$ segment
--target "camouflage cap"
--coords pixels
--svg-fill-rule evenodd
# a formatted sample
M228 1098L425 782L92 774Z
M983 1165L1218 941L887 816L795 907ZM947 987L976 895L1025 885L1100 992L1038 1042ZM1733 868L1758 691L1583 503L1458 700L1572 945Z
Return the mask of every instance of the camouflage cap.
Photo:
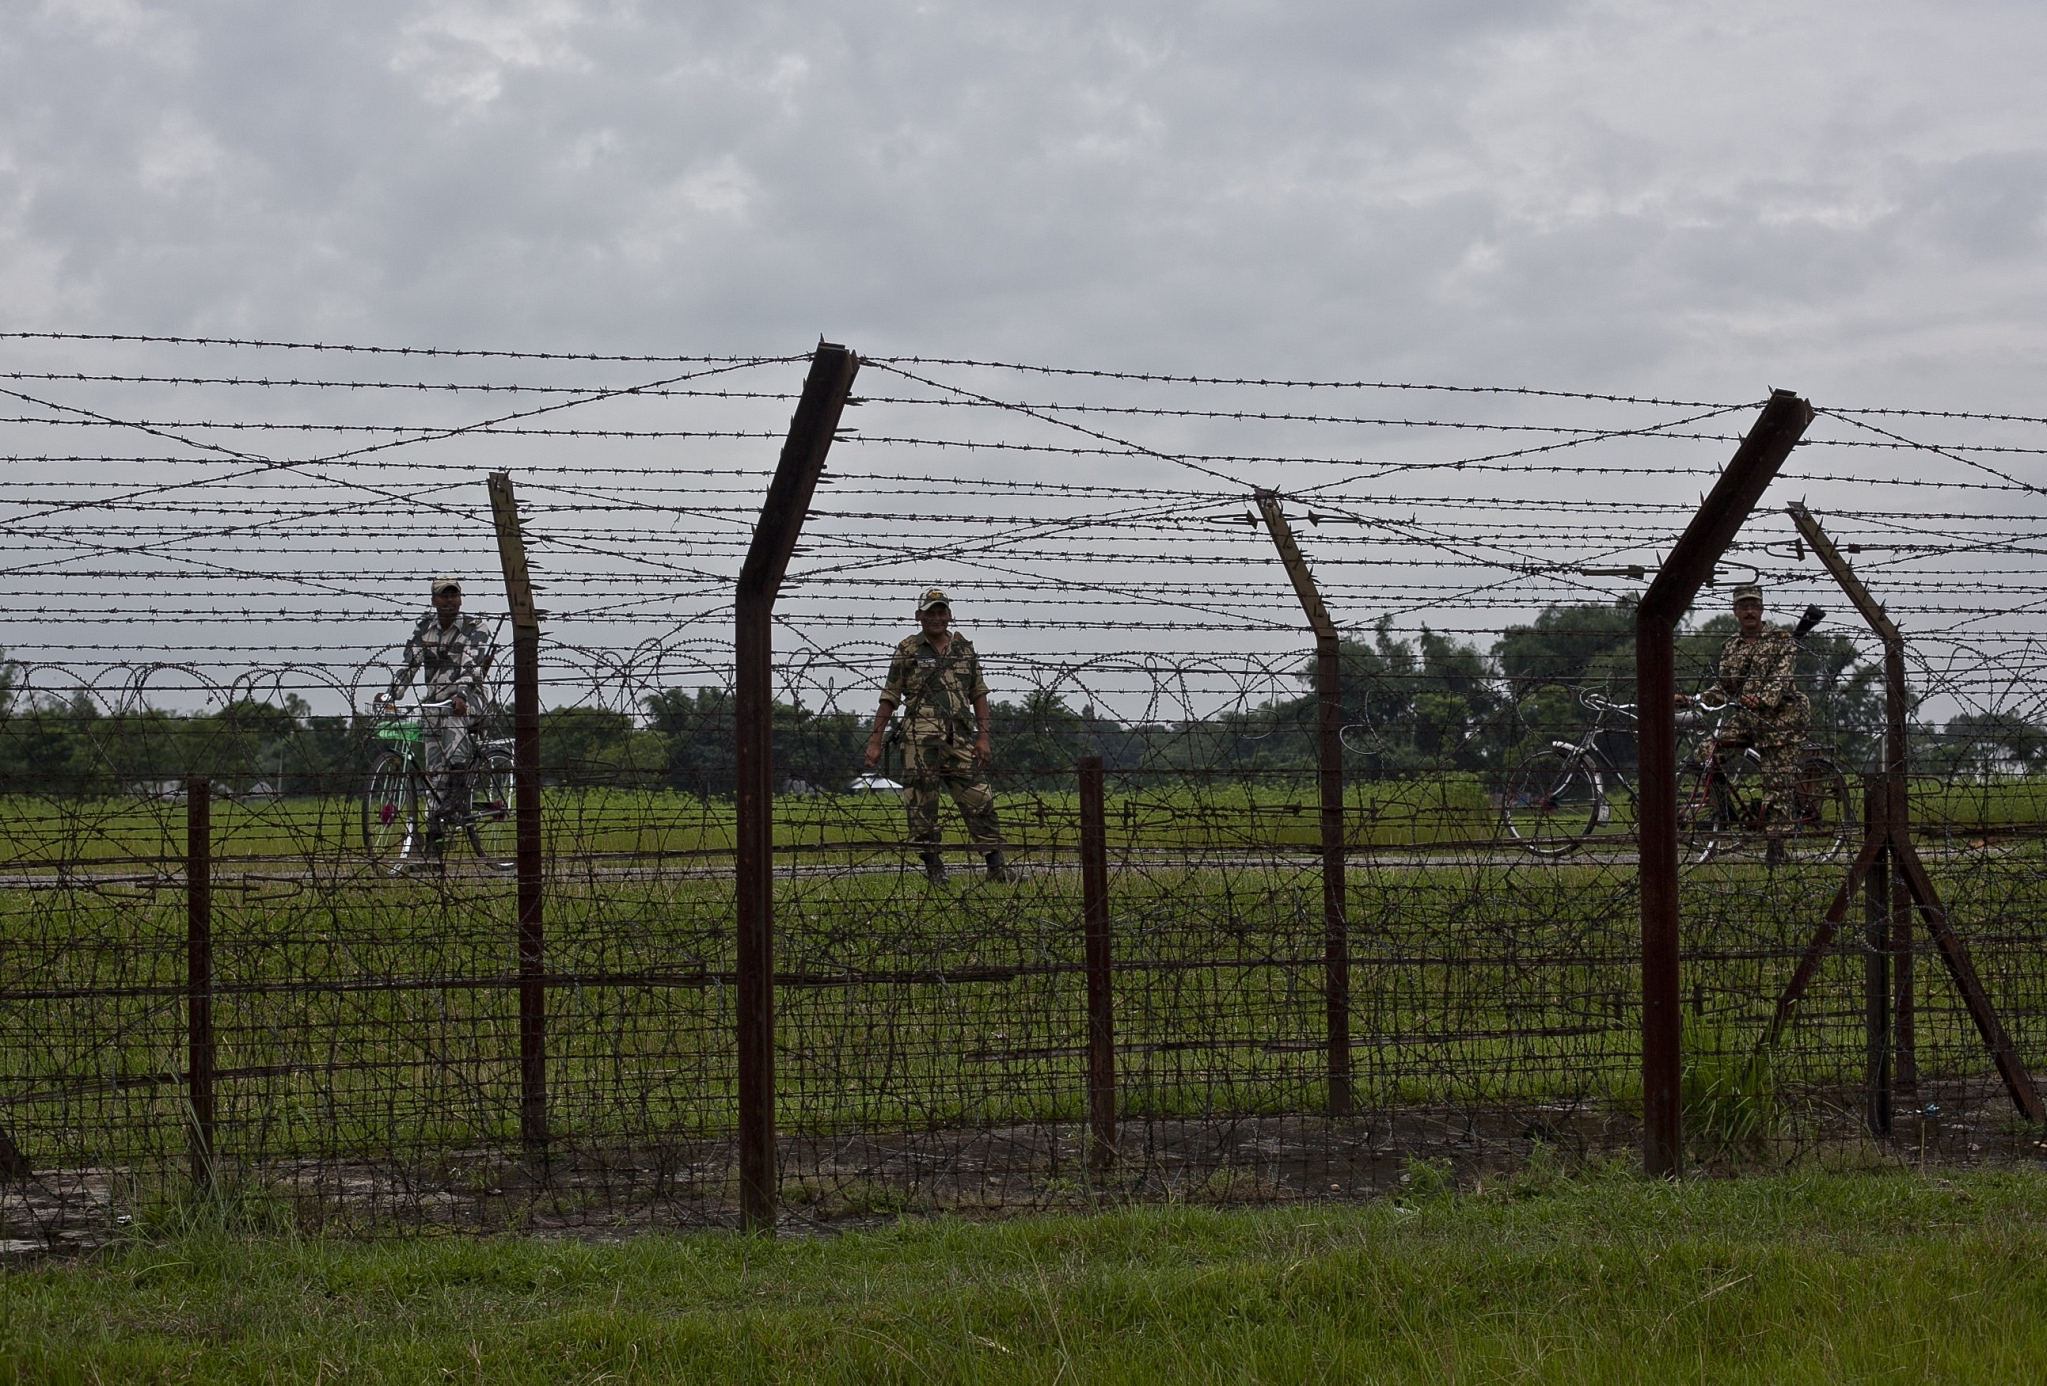
M1759 585L1755 583L1741 583L1734 588L1731 597L1731 602L1739 602L1746 599L1753 599L1759 602L1763 600L1763 594Z
M950 604L946 594L939 588L927 589L920 597L916 609L919 616L933 607L945 607L949 610Z
M431 594L436 597L445 591L452 589L459 594L463 588L460 579L453 576L443 575L433 578L431 585Z

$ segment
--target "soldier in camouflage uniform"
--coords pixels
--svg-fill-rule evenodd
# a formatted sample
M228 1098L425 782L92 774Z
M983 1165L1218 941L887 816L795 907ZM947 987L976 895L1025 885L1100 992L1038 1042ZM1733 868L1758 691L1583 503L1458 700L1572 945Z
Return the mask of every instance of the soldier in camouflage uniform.
M462 616L460 580L444 576L432 580L433 612L421 617L405 647L404 663L395 671L389 689L376 702L392 705L418 675L424 674L423 701L450 704L445 708L422 708L422 753L434 800L425 828L425 852L430 856L438 854L446 828L463 826L471 809L470 769L474 758L473 726L485 710L483 681L493 657L491 636L474 616Z
M983 770L990 758L988 692L974 647L963 635L949 631L951 612L944 592L931 588L920 597L916 612L923 630L897 645L864 756L870 771L880 760L884 734L894 710L900 705L906 786L903 793L911 842L920 846L930 882L940 885L947 880L937 821L940 787L949 792L963 816L971 841L984 849L988 878L996 882L1009 879L992 794Z
M1749 746L1758 753L1763 787L1764 829L1768 839L1768 862L1782 861L1785 840L1796 827L1796 773L1809 730L1809 701L1794 683L1797 643L1789 630L1764 626L1762 593L1757 585L1742 585L1733 592L1733 608L1738 628L1723 644L1715 684L1698 697L1709 708L1732 702L1736 705L1722 720L1715 738L1723 748ZM1702 763L1710 753L1710 746L1700 747L1699 758ZM1680 705L1691 701L1679 694Z

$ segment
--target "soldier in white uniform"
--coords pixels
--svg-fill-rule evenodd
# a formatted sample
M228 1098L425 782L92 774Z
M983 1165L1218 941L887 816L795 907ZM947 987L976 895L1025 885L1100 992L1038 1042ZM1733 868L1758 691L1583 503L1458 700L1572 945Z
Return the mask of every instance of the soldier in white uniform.
M475 757L472 729L485 709L483 682L493 655L491 635L475 617L461 615L461 585L457 577L435 577L430 590L434 610L420 619L406 645L404 660L378 703L394 703L416 677L423 677L424 701L447 704L446 708L427 708L422 711L422 750L434 801L426 821L425 846L429 856L438 852L446 829L464 825L471 811L470 771Z

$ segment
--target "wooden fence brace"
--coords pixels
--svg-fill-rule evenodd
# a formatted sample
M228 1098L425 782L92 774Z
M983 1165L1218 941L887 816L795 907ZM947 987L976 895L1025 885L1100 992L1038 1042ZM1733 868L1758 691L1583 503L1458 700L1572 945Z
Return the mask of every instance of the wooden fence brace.
M1777 390L1770 399L1647 589L1636 611L1639 792L1637 801L1641 923L1642 1051L1645 1171L1654 1177L1676 1177L1682 1174L1683 1148L1680 1086L1682 1025L1679 932L1674 636L1677 624L1811 420L1812 407L1790 391Z
M1871 1134L1887 1138L1893 1127L1890 1018L1891 1010L1890 974L1892 893L1887 850L1874 859L1863 889L1865 913L1865 1122ZM1888 788L1884 775L1865 777L1865 819L1873 831L1886 832Z
M1116 1157L1117 1102L1112 979L1113 954L1107 887L1106 823L1104 805L1103 760L1097 755L1078 760L1080 828L1079 854L1082 883L1088 1023L1088 1059L1087 1082L1089 1118L1088 1165L1097 1172L1109 1170Z
M489 475L488 484L513 633L514 737L514 788L516 840L518 985L520 1049L520 1124L522 1145L529 1156L544 1154L548 1139L546 1064L546 972L544 946L543 859L539 774L539 615L533 597L515 493L509 473L497 472Z
M1338 633L1274 491L1262 488L1253 492L1263 518L1315 637L1318 720L1318 778L1325 942L1326 1079L1328 1113L1332 1116L1349 1115L1353 1108L1349 1018L1349 983L1340 646Z
M215 1092L216 1050L212 1011L213 965L211 942L211 856L210 827L211 781L206 776L189 777L186 787L187 848L187 1060L186 1089L190 1112L191 1171L194 1184L203 1189L213 1184L215 1160Z
M747 1231L772 1235L776 1219L773 936L772 915L772 611L860 363L857 356L842 345L820 342L815 352L737 584L735 596L736 833L735 840L737 953L736 1030L741 1217Z

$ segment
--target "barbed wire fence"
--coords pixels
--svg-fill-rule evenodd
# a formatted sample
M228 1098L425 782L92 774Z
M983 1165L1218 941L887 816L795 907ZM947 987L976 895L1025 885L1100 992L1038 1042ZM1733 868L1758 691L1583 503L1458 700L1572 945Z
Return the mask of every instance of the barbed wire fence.
M1595 1155L1642 1141L1643 1081L1633 607L1764 404L1413 383L1153 375L962 360L864 357L775 602L771 705L773 1076L769 1217L824 1226L911 1209L1012 1210L1135 1198L1241 1201L1363 1195L1443 1159L1474 1179L1545 1149ZM4 334L6 589L0 946L0 1109L7 1237L93 1239L202 1183L343 1227L724 1224L741 1213L742 1086L734 592L810 353L768 358L495 353L198 339ZM1783 866L1767 865L1753 824L1681 825L1682 1099L1692 1161L1714 1164L1851 1148L1914 1161L2030 1157L2040 1149L1908 904L1837 931L1770 1044L1778 1004L1863 841L1864 777L1885 769L1882 648L1781 505L1800 500L1903 631L1913 841L2022 1065L2047 1048L2040 933L2047 749L2041 678L2040 417L1819 404L1817 413L1676 638L1678 687L1710 683L1733 582L1762 582L1775 618L1827 606L1801 657L1819 755L1842 776ZM372 707L438 572L464 578L466 609L496 623L506 605L487 474L515 484L539 621L542 952L522 951L507 624L465 833L435 870L406 849L404 793L371 792L376 759L406 746ZM933 889L904 825L897 752L869 775L861 755L890 653L928 586L946 590L992 686L995 794L1013 881L986 882L949 817L954 884ZM1330 621L1322 651L1276 536L1285 530ZM1871 940L1888 949L1881 1055L1871 1053ZM1335 733L1341 840L1326 838L1325 706ZM1861 1145L1880 1059L1892 1132ZM1099 761L1100 816L1084 814L1079 762Z

